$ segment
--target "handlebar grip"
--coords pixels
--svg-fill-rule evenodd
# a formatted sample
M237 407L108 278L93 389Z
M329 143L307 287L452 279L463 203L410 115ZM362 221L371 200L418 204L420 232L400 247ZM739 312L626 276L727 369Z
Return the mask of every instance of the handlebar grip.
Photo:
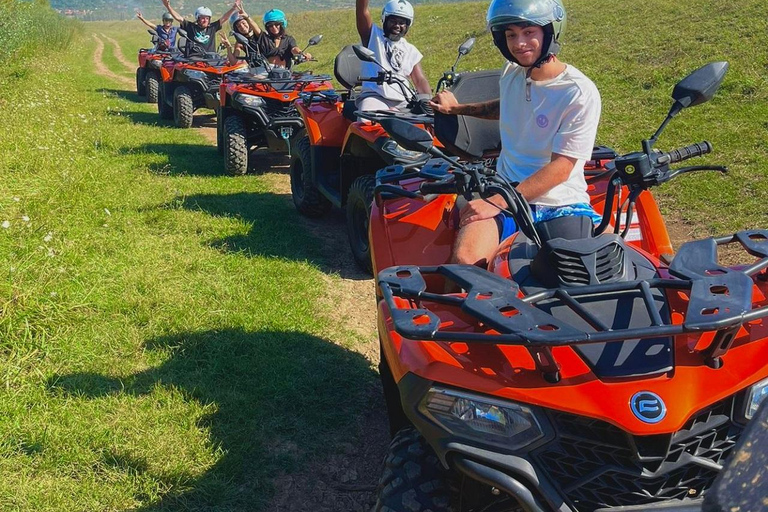
M451 194L457 192L456 183L452 180L448 181L430 182L424 182L420 185L419 189L422 194Z
M712 145L707 141L702 141L702 142L669 151L666 155L669 159L668 163L670 164L680 162L687 159L703 155L712 152Z

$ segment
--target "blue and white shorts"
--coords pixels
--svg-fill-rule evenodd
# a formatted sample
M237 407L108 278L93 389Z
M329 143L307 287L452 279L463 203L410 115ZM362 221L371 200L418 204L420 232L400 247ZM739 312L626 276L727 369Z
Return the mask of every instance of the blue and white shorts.
M557 206L531 205L534 223L542 222L565 216L586 216L591 218L594 224L598 224L602 221L602 217L587 203L577 203L572 205ZM494 219L496 221L501 241L506 239L518 230L517 225L512 216L504 212L500 212Z

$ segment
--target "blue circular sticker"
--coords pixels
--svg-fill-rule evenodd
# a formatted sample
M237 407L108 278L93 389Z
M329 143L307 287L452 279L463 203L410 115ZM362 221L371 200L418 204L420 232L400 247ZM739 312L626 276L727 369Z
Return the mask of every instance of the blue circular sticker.
M634 415L640 420L646 423L653 424L660 422L666 416L666 407L662 399L654 393L643 391L633 395L630 401L630 407Z

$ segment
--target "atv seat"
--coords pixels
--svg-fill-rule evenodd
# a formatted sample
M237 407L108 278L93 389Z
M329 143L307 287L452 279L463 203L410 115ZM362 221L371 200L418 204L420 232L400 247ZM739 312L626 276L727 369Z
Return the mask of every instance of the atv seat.
M357 121L356 114L356 109L354 89L361 84L359 80L362 70L362 63L354 52L351 45L347 45L339 52L334 61L334 75L340 84L350 92L344 103L342 113L345 118L353 122Z
M500 136L498 121L481 119L467 116L444 115L436 112L434 129L437 138L451 154L456 155L463 159L471 160L481 158L484 153L500 149ZM458 75L451 90L460 103L483 102L499 98L499 88L500 70L486 70L477 72L462 73Z

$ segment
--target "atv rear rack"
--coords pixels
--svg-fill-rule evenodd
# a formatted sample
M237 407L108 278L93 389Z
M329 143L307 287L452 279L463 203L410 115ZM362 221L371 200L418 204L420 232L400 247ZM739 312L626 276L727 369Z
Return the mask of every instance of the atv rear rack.
M705 363L714 368L719 368L741 325L768 316L768 305L753 309L753 275L760 273L757 279L765 279L768 266L768 230L740 231L730 236L688 242L682 246L669 266L670 277L550 289L522 297L518 284L475 266L450 264L428 267L402 266L385 269L378 276L379 287L391 313L395 331L408 339L423 340L520 345L529 347L536 355L534 359L546 376L556 379L559 368L550 351L552 347L650 338L715 331L714 339L702 353ZM643 300L651 325L617 329L605 324L585 306L629 297ZM422 307L404 309L395 303L395 297L421 302L426 301L458 308L485 328L496 333L448 331L437 314ZM663 318L656 306L653 293L684 290L689 300L682 325ZM749 254L760 259L744 269L724 267L717 263L717 246L736 242ZM557 318L541 309L542 303L555 301L569 309L593 329L588 330ZM425 279L426 275L439 275L461 286L465 294L428 292Z

